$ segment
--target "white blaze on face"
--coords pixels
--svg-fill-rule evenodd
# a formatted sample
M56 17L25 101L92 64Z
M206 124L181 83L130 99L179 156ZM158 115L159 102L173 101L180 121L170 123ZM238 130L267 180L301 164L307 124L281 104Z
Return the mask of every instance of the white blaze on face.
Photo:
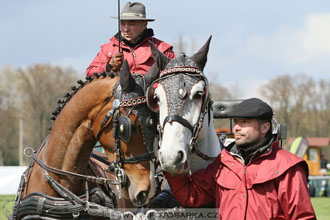
M176 121L170 122L172 123L167 122L163 128L163 134L162 141L160 144L159 157L162 168L165 171L173 173L180 173L184 171L187 167L185 166L187 161L188 155L188 149L189 143L192 137L192 133L189 129ZM204 89L205 84L202 80L192 87L191 91L187 91L188 95L185 99L185 101L182 113L170 113L173 114L178 114L190 123L193 127L197 124L200 115L201 107L203 101ZM165 90L160 83L155 91L155 95L158 99L160 124L162 127L166 117L168 116L169 112L169 108L167 100L171 98L168 94L166 94Z

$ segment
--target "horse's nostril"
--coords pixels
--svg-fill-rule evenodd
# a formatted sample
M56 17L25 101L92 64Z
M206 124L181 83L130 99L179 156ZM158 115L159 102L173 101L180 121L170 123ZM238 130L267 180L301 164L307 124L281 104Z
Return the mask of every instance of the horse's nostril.
M178 150L177 156L175 162L175 164L180 164L184 162L186 157L185 156L185 152L181 150L179 152Z
M140 201L138 202L142 204L143 203L146 201L148 194L148 192L146 191L142 191L138 193L140 194L137 195L137 200Z

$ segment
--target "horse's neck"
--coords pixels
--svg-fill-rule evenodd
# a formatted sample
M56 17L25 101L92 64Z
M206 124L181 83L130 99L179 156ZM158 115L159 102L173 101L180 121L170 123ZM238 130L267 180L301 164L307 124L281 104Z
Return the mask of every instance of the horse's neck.
M91 82L95 85L87 85L76 93L66 105L58 116L55 122L51 132L48 144L46 158L48 163L52 166L68 171L82 173L86 172L90 154L96 142L92 128L93 121L103 106L104 106L105 99L111 95L111 91L108 91L110 86L106 79L101 81Z
M210 114L206 114L204 120L202 129L200 131L197 141L197 146L198 150L209 157L213 158L217 157L221 150L220 145L220 143L215 131L214 127L213 118L213 113L211 109ZM211 163L214 161L212 160L205 160L203 159L195 153L194 152L191 156L190 162L191 166L191 171L194 172L200 169L205 168Z

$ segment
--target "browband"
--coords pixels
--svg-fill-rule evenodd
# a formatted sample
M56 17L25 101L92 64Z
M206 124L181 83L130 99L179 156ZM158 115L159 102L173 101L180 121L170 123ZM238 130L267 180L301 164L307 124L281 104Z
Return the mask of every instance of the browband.
M194 73L202 75L204 75L202 71L199 68L195 67L173 67L168 69L167 69L160 72L160 77L170 74L181 72L185 72Z

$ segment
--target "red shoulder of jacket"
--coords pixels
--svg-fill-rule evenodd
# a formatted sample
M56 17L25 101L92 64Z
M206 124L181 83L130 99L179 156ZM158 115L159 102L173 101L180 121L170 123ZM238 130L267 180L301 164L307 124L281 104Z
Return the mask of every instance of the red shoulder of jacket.
M169 49L171 49L172 51L173 47L173 46L167 43L156 38L152 37L151 40L157 47L162 53L163 53Z
M268 154L260 157L247 166L246 171L249 177L252 177L247 180L248 185L251 186L254 184L262 183L276 178L284 174L287 170L296 166L303 166L306 171L306 177L308 177L308 167L306 162L301 158L278 146L278 141L273 143L272 151Z

